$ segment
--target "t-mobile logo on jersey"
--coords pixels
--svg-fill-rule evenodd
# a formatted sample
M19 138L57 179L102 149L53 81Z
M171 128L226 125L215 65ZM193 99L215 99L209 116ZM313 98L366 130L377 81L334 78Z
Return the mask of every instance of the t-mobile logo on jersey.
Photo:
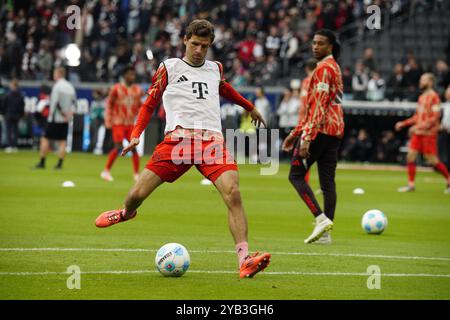
M200 99L207 99L202 95L207 94L208 94L208 88L207 83L199 82L192 82L193 93L199 95L195 98Z

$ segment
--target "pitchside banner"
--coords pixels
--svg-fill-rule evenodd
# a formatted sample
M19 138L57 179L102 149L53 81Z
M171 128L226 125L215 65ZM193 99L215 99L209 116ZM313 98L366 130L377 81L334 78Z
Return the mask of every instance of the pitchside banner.
M359 129L363 128L376 138L382 130L393 130L396 121L412 115L416 107L416 103L411 102L369 101L358 101L344 100L343 104L345 116L345 131L344 136L354 135L353 131L357 132ZM91 144L90 111L93 100L92 92L96 89L106 90L113 84L88 84L84 83L76 86L77 99L76 114L69 126L68 143L67 151L87 151ZM268 155L277 154L279 146L274 140L281 140L282 136L272 137L273 133L278 133L280 128L276 110L283 92L283 87L269 87L264 90L271 107L271 113L265 116L270 129L266 132L262 130L257 130L258 138L253 142L258 144L258 152L268 151ZM141 142L137 149L140 155L152 153L156 145L161 141L164 123L154 114L147 128L141 136ZM243 109L222 99L221 104L222 127L239 136L239 128L245 131L242 127L241 116ZM31 113L36 112L41 83L23 81L20 85L26 97L26 112ZM106 140L107 132L103 125L93 131L97 133L96 150L102 149L102 153L107 152L109 144ZM255 100L255 87L241 87L238 92L251 101ZM146 93L148 89L148 84L140 85ZM250 156L257 153L250 150ZM267 140L265 145L262 140ZM249 148L254 145L249 143ZM269 138L263 135L268 134ZM126 146L126 140L123 145Z
M92 100L92 89L84 89L76 88L77 99L76 114L73 120L69 125L68 144L68 151L76 150L77 151L86 151L90 143L89 130L90 121L89 114L90 104ZM36 86L22 86L21 89L25 95L25 112L30 113L38 112L36 108L39 100L40 87Z
M92 93L97 88L105 89L113 85L111 84L100 85L96 84L91 86L85 84L76 87L77 100L76 113L72 122L69 126L68 143L68 152L75 151L87 151L91 141L90 132L90 120L89 113L91 104L93 100ZM141 142L138 148L139 155L151 153L158 142L160 128L155 128L156 123L155 114L147 128L140 138ZM25 111L29 113L35 113L39 98L40 88L41 84L29 84L25 82L20 86L25 95ZM270 103L274 114L282 89L278 88L266 91L266 96ZM240 90L242 95L251 101L255 101L254 88L249 88L246 90ZM104 137L104 128L99 128L99 137ZM145 93L149 86L148 84L142 84L141 86ZM223 101L223 106L229 104L225 101Z

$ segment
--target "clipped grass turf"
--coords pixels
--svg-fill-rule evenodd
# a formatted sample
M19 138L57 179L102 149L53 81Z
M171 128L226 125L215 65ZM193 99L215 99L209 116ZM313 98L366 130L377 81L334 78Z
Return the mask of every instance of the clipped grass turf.
M251 251L260 250L272 253L272 265L253 279L238 279L237 261L231 236L228 229L226 209L220 196L213 186L200 185L201 176L194 167L176 183L162 185L143 203L135 220L105 229L97 229L93 222L100 212L120 207L132 183L131 159L118 159L112 171L115 181L108 183L100 179L99 174L106 160L105 156L76 153L68 155L63 171L52 171L56 156L49 156L46 170L36 171L29 169L39 159L36 152L22 152L15 154L0 153L0 242L0 299L450 299L450 195L443 194L444 181L438 174L429 172L417 174L417 192L401 194L395 190L406 182L406 172L347 170L337 170L338 202L332 246L306 245L302 243L312 230L313 218L287 180L289 164L282 164L277 175L261 177L259 165L240 165L241 191L249 222L249 242ZM155 271L154 258L157 249L167 242L178 242L189 248L192 266L182 278L165 278ZM361 229L360 220L364 212L374 208L382 210L389 219L388 229L381 235L368 235ZM69 290L65 284L69 276L66 271L70 265L78 265L82 272L80 290ZM369 290L367 268L376 264L381 270L381 289ZM311 184L314 190L318 188L317 174L314 167ZM76 188L61 188L62 183L67 180L75 182ZM367 192L363 195L354 195L351 190L359 186ZM55 248L51 250L23 250L30 248ZM145 156L141 165L149 159Z

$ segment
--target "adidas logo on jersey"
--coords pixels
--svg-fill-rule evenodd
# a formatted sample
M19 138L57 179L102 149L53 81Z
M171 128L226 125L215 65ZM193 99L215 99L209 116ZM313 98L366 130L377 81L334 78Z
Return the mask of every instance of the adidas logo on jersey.
M188 81L187 77L183 75L177 80L177 83L185 81Z

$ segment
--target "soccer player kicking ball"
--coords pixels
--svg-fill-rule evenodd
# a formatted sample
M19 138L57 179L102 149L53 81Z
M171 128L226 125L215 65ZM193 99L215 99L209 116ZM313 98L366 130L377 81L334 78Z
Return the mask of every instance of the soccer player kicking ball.
M112 134L114 147L109 153L106 165L104 169L101 173L101 177L107 181L114 181L110 171L112 166L122 148L122 144L124 139L131 141L131 133L133 129L133 125L141 104L141 99L144 93L140 86L134 83L136 78L134 67L128 66L122 72L123 81L114 85L111 89L107 100L105 114L105 124L106 128L112 128ZM134 177L136 182L139 175L139 156L136 150L132 149L132 158Z
M207 178L212 181L222 196L228 209L229 227L235 242L240 268L240 278L251 277L268 267L271 255L267 253L248 255L247 222L239 189L239 179L237 166L226 149L221 130L220 106L219 97L223 96L232 102L240 105L250 112L252 120L258 127L265 122L261 115L249 101L245 99L226 82L223 77L222 64L204 59L214 39L214 29L211 23L205 20L193 20L187 28L184 42L186 49L185 57L181 59L176 58L168 59L161 63L153 78L146 101L141 106L137 120L132 132L130 145L122 151L122 156L134 149L139 143L139 137L147 125L154 110L162 100L166 113L165 138L157 147L138 180L127 196L124 209L104 212L95 221L97 227L107 227L134 218L141 203L159 186L164 182L174 182L194 165Z
M315 217L316 221L315 227L312 233L304 242L311 243L318 241L322 243L331 243L330 231L332 230L336 203L335 173L337 164L339 146L344 132L343 112L341 102L343 91L343 85L340 68L335 59L339 53L339 45L333 32L329 30L324 29L316 32L313 38L312 45L313 56L318 60L317 66L312 74L308 90L305 114L305 118L288 136L284 141L282 147L284 151L291 151L295 146L289 176L289 180ZM320 185L324 198L324 212L320 207L309 185L304 179L309 169L317 161Z
M403 121L400 121L395 124L396 131L399 131L406 127L410 126L409 133L411 137L409 142L407 158L408 185L398 189L399 192L410 192L415 190L416 159L419 152L423 154L427 162L437 171L443 175L447 183L445 193L450 193L450 180L449 173L445 165L438 159L437 140L440 124L440 100L439 96L433 88L435 80L434 75L430 73L426 73L421 76L419 83L419 88L423 91L418 100L417 110L413 116Z

